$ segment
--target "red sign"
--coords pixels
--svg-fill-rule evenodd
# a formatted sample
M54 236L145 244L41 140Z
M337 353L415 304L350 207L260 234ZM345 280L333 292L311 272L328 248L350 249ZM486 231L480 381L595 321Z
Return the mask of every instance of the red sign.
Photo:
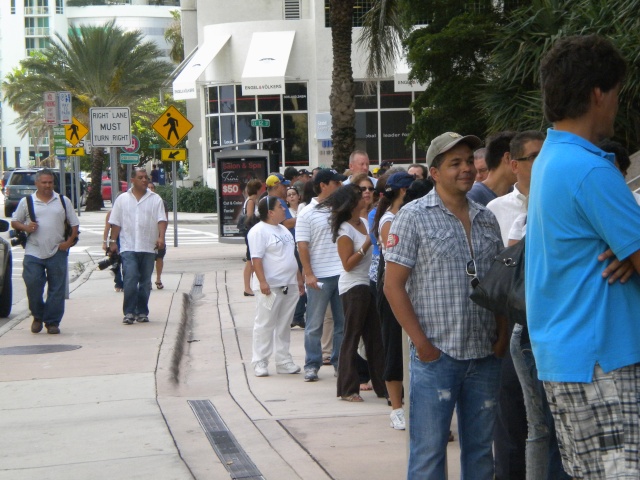
M130 146L126 147L121 147L122 151L129 153L134 153L138 151L140 147L140 143L138 137L134 135L132 135L132 143Z

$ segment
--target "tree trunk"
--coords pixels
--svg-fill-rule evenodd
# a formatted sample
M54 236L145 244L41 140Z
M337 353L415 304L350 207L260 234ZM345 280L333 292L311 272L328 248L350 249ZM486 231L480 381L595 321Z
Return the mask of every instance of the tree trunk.
M352 20L354 4L354 0L330 0L330 18L332 34L333 67L330 100L330 109L332 120L333 166L340 171L347 169L349 156L355 148L355 89L351 59L352 29Z
M91 188L87 198L85 211L98 211L105 206L102 198L101 183L104 161L104 152L102 147L93 147L91 153L92 159L91 182ZM112 185L112 188L117 188L117 186Z

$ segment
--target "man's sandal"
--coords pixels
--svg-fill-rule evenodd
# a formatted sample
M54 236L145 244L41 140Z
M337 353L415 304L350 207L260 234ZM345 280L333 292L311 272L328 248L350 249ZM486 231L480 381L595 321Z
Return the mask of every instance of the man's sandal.
M155 282L156 288L159 290L164 288L163 284L161 283L163 282Z

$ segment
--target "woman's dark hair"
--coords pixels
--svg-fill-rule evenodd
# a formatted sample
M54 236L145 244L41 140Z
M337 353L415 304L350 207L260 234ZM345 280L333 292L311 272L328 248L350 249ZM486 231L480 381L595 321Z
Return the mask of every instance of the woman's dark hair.
M268 213L270 210L274 210L276 203L280 200L275 196L268 196L270 195L264 197L259 201L258 206L258 211L260 220L264 222L268 221Z
M615 161L617 162L619 170L622 172L623 176L626 176L631 163L629 155L627 149L623 145L618 142L610 140L604 140L597 145L604 151L615 155Z
M304 184L302 195L302 199L301 201L308 205L311 201L315 195L314 187L314 183L311 179Z
M349 184L339 188L328 197L316 206L316 208L331 210L330 219L330 223L332 234L332 241L335 243L338 237L338 232L343 222L347 221L351 218L353 210L357 207L362 197L362 193L357 185L353 184Z
M581 117L589 110L591 94L594 88L598 88L603 92L607 92L621 84L626 74L626 62L616 47L608 40L600 36L594 34L563 37L558 39L542 60L540 70L540 82L542 91L544 116L550 122Z
M418 179L413 182L407 190L405 194L401 208L403 207L412 201L420 198L428 194L432 190L434 185L431 179Z
M248 196L254 195L258 193L262 186L262 182L258 179L253 179L248 182L246 187L247 191Z

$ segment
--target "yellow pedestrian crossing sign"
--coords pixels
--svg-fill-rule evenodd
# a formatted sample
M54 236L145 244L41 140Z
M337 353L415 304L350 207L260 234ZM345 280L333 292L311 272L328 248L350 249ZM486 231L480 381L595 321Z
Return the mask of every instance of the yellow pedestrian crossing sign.
M155 131L173 147L175 147L188 133L193 128L193 124L177 109L173 106L170 106L156 121L152 126Z
M161 161L186 161L186 149L161 149Z
M67 147L66 150L66 155L69 156L83 156L85 155L85 151L84 147Z
M82 124L76 117L72 117L72 123L65 125L65 134L66 140L70 143L75 146L87 135L88 131L87 127Z

